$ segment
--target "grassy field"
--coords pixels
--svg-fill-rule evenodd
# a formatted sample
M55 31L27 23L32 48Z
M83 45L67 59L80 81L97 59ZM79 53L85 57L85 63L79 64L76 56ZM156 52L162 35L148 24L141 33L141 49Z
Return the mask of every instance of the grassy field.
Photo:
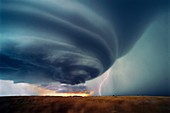
M170 113L170 97L156 97L136 96L113 96L93 97L68 97L38 96L19 96L17 97L0 97L0 113Z

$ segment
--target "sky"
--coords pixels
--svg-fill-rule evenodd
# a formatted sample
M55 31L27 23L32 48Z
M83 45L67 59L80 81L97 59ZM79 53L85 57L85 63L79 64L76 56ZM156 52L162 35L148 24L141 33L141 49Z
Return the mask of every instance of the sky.
M49 78L55 76L60 80L60 73L61 69L71 64L80 65L81 68L75 67L68 67L64 74L65 75L70 74L70 78L64 78L63 80L68 80L74 83L79 81L73 81L76 79L71 76L81 75L86 77L95 71L97 73L110 65L111 61L115 59L116 49L110 45L115 45L114 38L110 42L109 37L114 36L114 32L110 32L113 30L106 18L103 18L90 10L86 7L78 7L81 4L73 4L77 7L73 7L68 4L63 5L61 0L61 5L58 6L62 9L62 11L72 15L73 14L78 15L77 20L80 20L80 24L73 18L69 18L58 11L55 15L63 18L64 20L57 19L50 15L42 13L39 17L43 18L47 16L49 20L42 24L40 23L32 24L33 21L28 21L34 30L31 33L28 28L21 23L17 23L15 20L20 19L20 17L16 18L12 17L13 19L17 24L8 24L8 16L2 25L6 26L2 29L9 31L14 27L16 29L12 31L20 34L22 38L18 35L14 36L4 35L2 31L3 36L2 36L0 40L2 55L6 54L10 56L12 61L16 61L14 65L6 60L1 61L2 69L4 65L10 67L6 69L16 70L20 69L17 73L13 73L12 76L8 73L4 76L0 72L2 78L5 77L11 80L0 80L0 96L21 95L39 95L47 93L54 93L54 91L49 91L48 89L54 88L54 90L62 88L62 84L55 83L53 79L48 81L45 77ZM170 58L169 45L169 25L168 18L170 18L169 11L159 14L145 31L139 39L126 55L122 56L115 61L113 65L102 75L85 83L87 87L85 88L84 85L72 86L75 88L79 88L87 89L94 92L94 95L146 95L170 95L169 76L170 75L168 63ZM130 39L128 33L139 32L138 28L134 28L140 17L144 18L139 14L137 15L137 11L132 12L139 17L133 22L134 18L128 17L127 19L121 18L123 20L117 21L121 27L116 29L128 31L123 34L118 34L123 41L128 43L120 43L120 46L130 48L129 44L134 41ZM60 43L60 38L55 39L54 37L61 37L64 39L68 39L68 35L79 44L75 46L68 40L63 40L64 43ZM25 81L38 83L43 81L50 82L50 84L37 85L21 82L25 78ZM20 77L20 83L16 83L10 79L15 76ZM106 38L104 39L97 35L93 35L97 32ZM135 17L130 13L131 9L126 12L129 16ZM61 29L68 30L67 34L59 35L64 33ZM93 49L95 47L101 50L103 54ZM27 36L21 35L28 32L32 34ZM83 45L83 43L90 43L90 47ZM61 67L56 67L57 63L62 63ZM62 49L61 53L56 51L57 48ZM93 32L84 31L84 27L91 31ZM58 30L58 33L51 29L54 28ZM49 36L51 38L44 39L45 36ZM91 51L86 53L82 49ZM52 19L55 24L49 23ZM76 10L76 13L73 11L77 8L82 10ZM21 15L21 18L27 19L26 17ZM125 22L131 22L134 24L128 24ZM123 50L121 47L120 51L121 55ZM25 9L23 11L30 11L34 11ZM48 25L49 29L43 27ZM79 24L82 27L77 27L77 24ZM8 44L14 45L16 46L8 46ZM93 57L94 54L99 57ZM69 8L74 9L72 12ZM108 45L104 45L106 41ZM99 62L97 58L101 58ZM30 68L32 70L27 73ZM37 30L37 25L40 28ZM65 86L70 88L70 85ZM83 39L89 40L87 42ZM42 43L35 43L38 41ZM30 37L31 35L35 35L35 36ZM52 42L53 39L56 43ZM89 15L88 12L92 12ZM123 46L122 44L128 44ZM71 57L67 56L71 54ZM75 71L69 71L73 69ZM80 70L84 68L84 71ZM30 77L36 77L33 79ZM69 23L71 20L72 24ZM121 16L121 14L116 16ZM121 21L123 22L121 26ZM54 62L58 60L59 62ZM42 31L46 30L46 32ZM16 48L9 48L14 47Z
M168 25L168 16L166 12L153 22L131 50L128 54L123 57L119 58L116 62L110 69L110 75L107 80L103 83L102 92L103 95L157 95L170 95L170 91L169 76L170 76L168 63L170 59L169 56L169 46ZM107 74L106 74L94 80L89 82L90 86L92 86L95 84L99 84Z
M170 95L169 76L169 71L168 62L169 58L168 53L168 39L168 19L166 14L165 14L163 15L162 15L152 23L128 54L123 57L119 58L111 68L105 73L101 76L93 80L86 82L87 87L91 90L95 91L94 95L99 95L99 87L104 78L106 77L108 72L109 72L109 76L103 83L101 90L101 94L104 95ZM38 88L29 84L23 83L14 84L12 81L8 81L0 80L0 94L1 96L8 95L38 95L40 91L39 92Z

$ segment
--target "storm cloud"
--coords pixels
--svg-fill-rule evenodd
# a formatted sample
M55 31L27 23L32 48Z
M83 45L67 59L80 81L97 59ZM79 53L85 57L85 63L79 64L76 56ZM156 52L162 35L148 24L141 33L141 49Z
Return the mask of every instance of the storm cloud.
M61 83L74 84L84 83L86 81L95 78L105 72L114 62L118 58L124 55L132 48L134 44L142 34L160 7L158 2L150 3L145 1L140 3L134 2L128 4L130 5L124 5L127 3L107 0L105 2L101 0L94 0L94 2L77 0L73 1L63 0L42 0L38 1L32 0L1 0L0 15L1 15L0 20L0 69L0 79L8 80L12 80L15 82L23 82L39 84L40 83L47 83L56 81ZM97 8L97 6L101 6L101 8Z
M102 19L102 17L96 14L87 7L79 3L75 2L68 2L61 0L55 1L51 0L50 3L45 0L38 1L28 0L23 1L21 0L2 0L1 11L1 36L0 43L1 47L0 54L1 61L0 66L0 70L2 74L1 78L12 79L16 82L27 81L25 82L36 83L45 81L54 81L54 80L66 83L75 84L91 79L99 75L105 71L111 64L114 61L115 57L111 51L116 51L115 47L109 47L107 41L109 40L104 40L103 37L113 40L113 45L116 45L114 39L114 35L111 31L111 27L107 21L107 20ZM105 34L111 34L112 39Z

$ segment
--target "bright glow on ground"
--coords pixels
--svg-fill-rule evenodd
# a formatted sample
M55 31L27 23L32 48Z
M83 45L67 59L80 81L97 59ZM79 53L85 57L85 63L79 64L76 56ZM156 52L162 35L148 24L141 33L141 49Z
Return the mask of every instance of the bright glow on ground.
M66 97L75 96L79 96L83 97L92 96L93 92L92 91L90 92L86 91L88 92L72 92L66 93L62 93L52 92L54 93L50 92L52 93L40 94L40 96L59 96Z

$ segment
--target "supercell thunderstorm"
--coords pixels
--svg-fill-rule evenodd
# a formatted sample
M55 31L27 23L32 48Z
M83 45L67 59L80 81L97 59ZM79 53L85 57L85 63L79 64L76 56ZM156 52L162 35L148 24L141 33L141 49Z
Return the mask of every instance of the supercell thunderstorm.
M63 83L72 84L76 84L83 83L87 80L93 79L107 70L107 68L111 66L115 58L115 54L113 54L116 50L113 31L111 33L111 27L107 21L98 15L94 13L90 9L79 3L75 2L68 2L60 0L56 2L52 0L48 5L46 0L42 0L41 2L36 2L33 0L2 0L1 11L1 30L0 46L1 44L0 55L1 60L0 65L0 70L3 76L0 76L1 79L11 79L15 82L42 83L57 81ZM108 34L111 34L112 38L108 37ZM112 43L108 42L113 39ZM103 39L104 36L107 40ZM111 44L114 46L109 46Z
M0 13L0 79L5 80L12 80L16 83L26 83L41 84L44 88L55 90L59 92L66 92L69 90L73 91L76 90L83 91L87 90L85 85L74 85L77 84L83 84L87 81L96 78L110 68L116 59L127 53L137 40L145 27L140 27L147 25L151 19L154 9L154 5L139 5L139 4L127 6L115 0L113 0L111 5L109 0L94 0L95 6L91 1L71 0L41 0L37 1L33 0L1 0ZM49 86L53 82L63 83L58 86ZM101 88L104 81L100 85L100 96L101 94ZM149 9L153 9L149 13ZM101 5L101 8L96 7ZM109 76L108 74L104 80Z

